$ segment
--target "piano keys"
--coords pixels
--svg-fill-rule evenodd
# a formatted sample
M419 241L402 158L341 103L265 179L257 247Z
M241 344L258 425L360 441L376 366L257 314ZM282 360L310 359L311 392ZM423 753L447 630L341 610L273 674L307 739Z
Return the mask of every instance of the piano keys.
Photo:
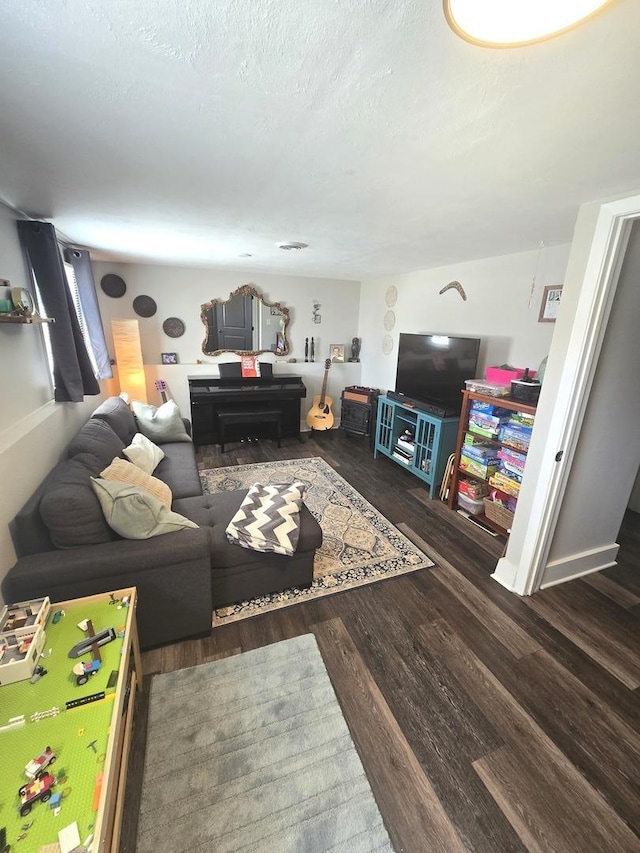
M268 417L263 424L260 419L261 412L281 411L281 437L300 436L301 400L306 397L306 388L300 376L283 375L245 378L229 378L198 376L189 377L189 387L193 440L196 445L220 443L218 420L218 412L226 410L255 412L255 424L251 423L251 430L245 429L240 432L258 435L271 435Z

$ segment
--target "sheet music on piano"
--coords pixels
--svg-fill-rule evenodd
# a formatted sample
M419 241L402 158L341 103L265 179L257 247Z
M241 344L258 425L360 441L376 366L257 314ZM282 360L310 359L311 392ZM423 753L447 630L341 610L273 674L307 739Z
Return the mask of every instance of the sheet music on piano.
M243 378L252 378L261 376L260 365L257 356L241 356L241 374Z

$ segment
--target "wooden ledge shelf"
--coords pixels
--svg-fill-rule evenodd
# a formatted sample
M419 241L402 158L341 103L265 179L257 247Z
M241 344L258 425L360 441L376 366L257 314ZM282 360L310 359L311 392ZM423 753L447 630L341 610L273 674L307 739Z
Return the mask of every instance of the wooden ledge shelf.
M0 323L17 324L35 324L54 323L56 318L52 318L36 316L13 315L7 314L0 314Z

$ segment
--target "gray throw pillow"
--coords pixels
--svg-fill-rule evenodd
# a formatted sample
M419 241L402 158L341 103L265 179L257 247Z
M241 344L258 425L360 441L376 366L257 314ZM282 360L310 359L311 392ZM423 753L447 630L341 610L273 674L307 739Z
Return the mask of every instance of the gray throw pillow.
M191 439L182 420L178 406L172 399L157 408L151 405L133 401L132 405L138 424L140 432L155 443L180 442L190 442Z
M298 545L300 528L299 512L303 501L306 488L304 483L297 481L289 484L264 484L257 483L251 486L238 511L231 520L225 531L229 542L245 548L263 552L272 552L290 556L294 554Z
M113 530L126 539L146 539L187 528L195 528L199 526L183 516L168 509L153 495L137 486L98 478L91 478L92 485L100 503L106 522Z

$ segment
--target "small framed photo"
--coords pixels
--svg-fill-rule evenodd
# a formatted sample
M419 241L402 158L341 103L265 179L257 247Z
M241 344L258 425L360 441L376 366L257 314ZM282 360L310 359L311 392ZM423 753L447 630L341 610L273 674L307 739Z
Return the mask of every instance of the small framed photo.
M173 352L162 352L161 355L161 363L166 365L169 364L178 364L178 358L177 353Z
M562 286L552 286L544 287L543 297L538 322L555 322L556 320L561 298L562 290Z
M345 362L345 346L332 344L330 347L330 358L332 362Z

